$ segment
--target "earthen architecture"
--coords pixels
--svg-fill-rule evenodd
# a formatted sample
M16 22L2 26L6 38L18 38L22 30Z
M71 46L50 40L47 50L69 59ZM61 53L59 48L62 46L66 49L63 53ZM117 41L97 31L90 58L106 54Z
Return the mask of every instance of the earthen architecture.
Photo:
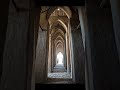
M85 90L120 90L120 0L85 0L84 5L76 6L48 6L50 5L42 6L39 4L41 0L7 0L2 2L3 5L1 9L1 14L0 19L2 23L0 25L0 90L35 90L36 85L45 84L78 84L78 86L84 85Z

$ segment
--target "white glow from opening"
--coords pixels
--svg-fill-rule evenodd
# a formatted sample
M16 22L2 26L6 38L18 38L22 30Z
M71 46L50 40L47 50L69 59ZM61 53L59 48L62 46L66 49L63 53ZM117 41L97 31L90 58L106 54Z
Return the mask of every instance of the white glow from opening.
M59 11L61 9L58 8L57 10Z
M60 51L57 55L57 64L63 64L63 55Z

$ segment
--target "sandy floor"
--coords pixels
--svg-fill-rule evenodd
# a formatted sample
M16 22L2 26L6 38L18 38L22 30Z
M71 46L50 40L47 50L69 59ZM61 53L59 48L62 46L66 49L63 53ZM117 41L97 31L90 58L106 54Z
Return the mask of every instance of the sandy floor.
M62 72L64 73L48 73L48 80L46 84L73 84L70 73Z
M71 78L71 75L68 73L65 72L61 73L48 73L48 78Z

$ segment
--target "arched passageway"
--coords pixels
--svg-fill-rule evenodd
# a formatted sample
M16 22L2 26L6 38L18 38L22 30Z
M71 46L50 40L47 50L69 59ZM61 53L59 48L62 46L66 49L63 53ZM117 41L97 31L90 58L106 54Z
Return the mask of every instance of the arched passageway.
M60 51L57 55L57 59L56 60L57 64L63 65L63 55Z
M62 81L60 80L66 81L69 83L84 83L85 79L84 78L85 74L84 76L84 50L82 40L82 36L80 33L80 27L79 22L80 24L78 13L76 10L77 9L71 9L70 7L66 6L61 6L49 7L49 10L47 6L42 6L41 9L40 19L39 24L40 25L39 29L36 53L35 73L35 83L50 83L55 81L53 80ZM42 50L42 52L38 51L41 50ZM46 9L48 9L47 11L46 13Z
M56 82L60 84L67 83L79 83L79 89L81 84L85 84L86 90L118 90L120 81L120 70L119 66L120 54L120 41L119 37L120 27L120 23L119 2L120 0L87 0L85 6L36 6L34 0L7 0L0 3L4 5L1 9L5 9L1 14L0 33L1 38L0 39L0 83L0 90L35 90L35 85L50 83L56 83L55 80L63 82ZM62 70L64 70L62 74L58 74L59 70L57 68L57 76L55 72L54 72L56 65L60 65L56 62L57 55L60 51L63 55L63 61ZM48 73L51 73L58 77L55 79L48 78ZM36 0L39 1L41 4L41 0ZM65 78L61 78L65 75ZM37 90L41 90L41 87ZM54 82L49 82L51 80ZM61 68L57 66L59 69Z
M52 37L48 38L52 41L50 42L49 40L49 49L48 66L48 78L67 78L71 78L71 71L70 64L71 66L70 58L69 47L70 47L68 43L69 37L69 35L68 22L71 15L71 12L69 8L67 7L59 7L55 8L52 12L51 10L48 20L50 25L49 31L49 35ZM68 9L67 11L63 8L67 8ZM69 74L69 77L68 76Z

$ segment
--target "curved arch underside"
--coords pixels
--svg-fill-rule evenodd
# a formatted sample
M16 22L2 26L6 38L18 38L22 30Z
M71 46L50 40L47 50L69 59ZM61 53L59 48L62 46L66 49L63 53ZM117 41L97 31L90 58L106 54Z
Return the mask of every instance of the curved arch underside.
M60 6L54 6L56 7L51 7L51 8L48 12L47 19L49 19L49 18L54 11L59 8L65 13L68 18L71 18L72 14L72 13L69 7L67 6L58 7Z

